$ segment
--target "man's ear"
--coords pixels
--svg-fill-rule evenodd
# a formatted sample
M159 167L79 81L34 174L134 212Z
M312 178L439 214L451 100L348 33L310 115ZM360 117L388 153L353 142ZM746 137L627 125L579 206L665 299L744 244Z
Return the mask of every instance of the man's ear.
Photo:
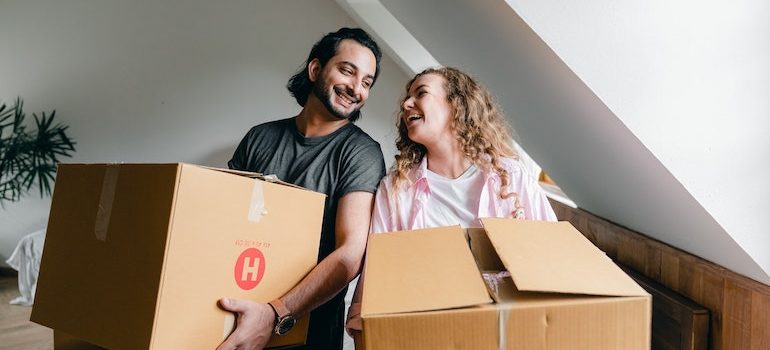
M314 83L317 79L319 75L320 71L322 67L319 60L315 58L309 62L307 68L308 68L309 80Z

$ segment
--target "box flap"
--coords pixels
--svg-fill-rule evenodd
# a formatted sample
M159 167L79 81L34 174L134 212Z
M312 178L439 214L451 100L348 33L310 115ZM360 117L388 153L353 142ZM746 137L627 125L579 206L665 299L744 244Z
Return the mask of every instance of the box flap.
M462 307L492 302L469 249L463 230L457 226L370 235L365 268L362 316L380 314L434 310Z
M528 221L511 219L483 218L482 223L494 247L519 290L611 296L644 296L649 295L619 268L600 250L595 246L568 222L556 222Z
M250 178L259 179L268 182L280 184L282 185L300 189L307 190L306 188L290 183L284 181L279 179L276 175L272 174L265 174L253 172L236 170L232 169L224 168L220 168L207 166L197 165L192 165L194 166L206 169L218 171L233 174Z
M207 169L223 172L251 178L258 178L264 175L263 174L255 172L244 171L231 169L227 168L222 168L200 165L186 164L202 168Z

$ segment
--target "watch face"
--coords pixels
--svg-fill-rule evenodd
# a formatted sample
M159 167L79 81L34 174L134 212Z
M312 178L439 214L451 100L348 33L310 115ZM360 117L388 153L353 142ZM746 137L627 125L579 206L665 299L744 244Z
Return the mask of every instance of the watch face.
M279 335L284 335L286 334L293 328L297 321L295 317L294 317L290 315L279 319L278 323L275 328L275 333Z

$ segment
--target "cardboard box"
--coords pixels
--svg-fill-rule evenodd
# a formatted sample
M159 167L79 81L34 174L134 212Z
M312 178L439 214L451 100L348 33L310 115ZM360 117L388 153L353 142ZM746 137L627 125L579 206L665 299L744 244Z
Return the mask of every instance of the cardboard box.
M104 350L105 348L100 347L71 336L58 330L54 330L53 335L53 346L54 350Z
M591 349L650 349L651 297L597 248L567 222L554 223L505 219L482 219L484 229L463 230L458 226L374 235L370 236L365 269L362 313L365 349ZM507 270L511 275L489 286L482 277L482 271L496 271Z
M186 164L83 164L59 166L34 306L31 320L92 344L111 349L214 349L232 331L235 317L216 305L220 297L242 298L266 302L282 295L293 287L316 265L325 196L308 190L252 178L255 174L218 170ZM289 335L272 338L270 346L305 343L308 319L304 318Z

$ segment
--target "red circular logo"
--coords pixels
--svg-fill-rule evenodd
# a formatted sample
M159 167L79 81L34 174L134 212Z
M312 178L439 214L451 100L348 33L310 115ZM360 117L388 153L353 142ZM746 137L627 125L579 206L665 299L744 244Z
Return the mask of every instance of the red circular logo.
M236 262L234 272L234 277L237 285L244 290L250 290L256 287L260 282L263 277L265 269L265 261L263 253L256 248L248 248L241 253Z

